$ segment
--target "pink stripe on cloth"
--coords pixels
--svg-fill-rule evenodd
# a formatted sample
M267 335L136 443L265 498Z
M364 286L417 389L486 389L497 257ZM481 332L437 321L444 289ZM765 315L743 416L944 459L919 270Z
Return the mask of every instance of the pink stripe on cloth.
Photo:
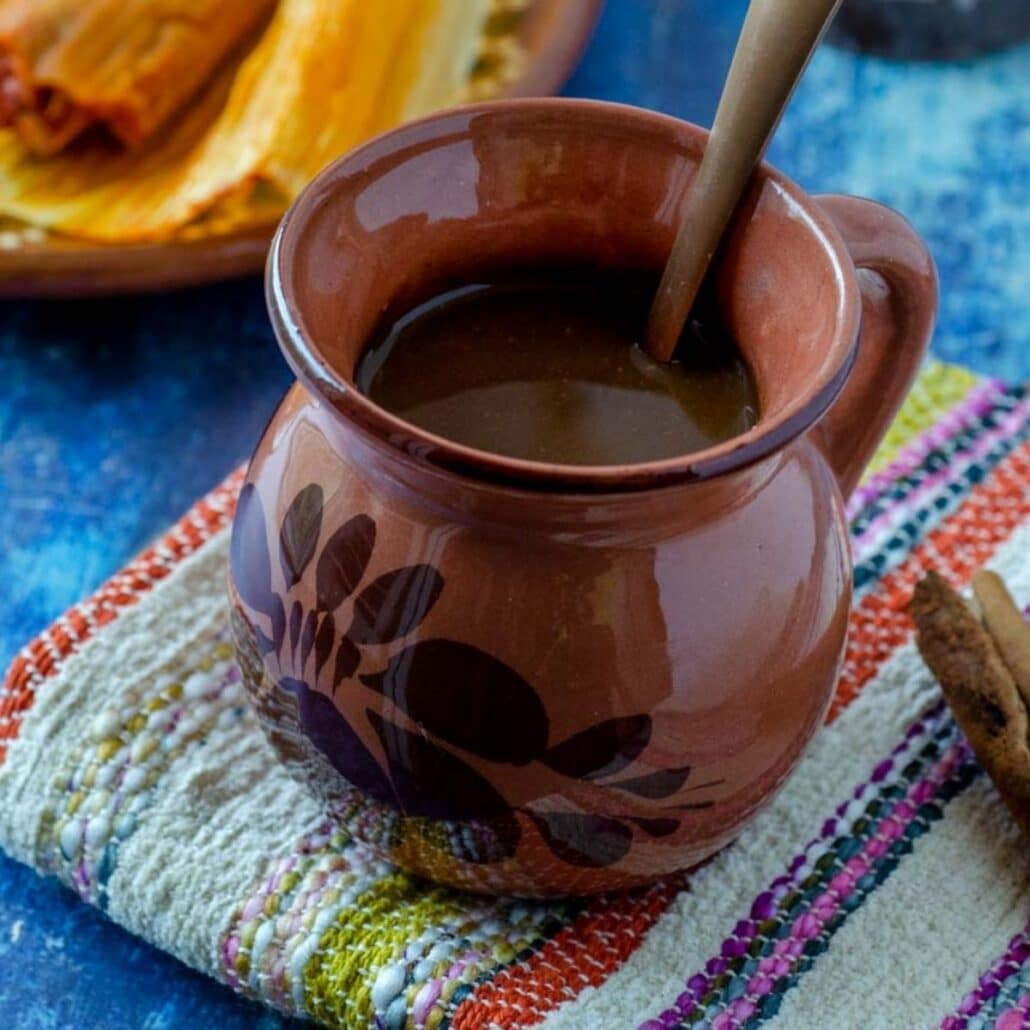
M897 457L886 467L873 475L856 489L846 505L847 518L852 519L864 508L893 486L896 480L911 473L931 450L939 446L961 429L971 418L981 416L1005 390L1005 383L995 378L974 387L964 399L947 412L933 425L903 448Z
M1025 929L1011 939L1006 950L988 970L982 974L976 987L966 995L954 1013L946 1017L940 1024L940 1030L963 1030L972 1018L978 1015L999 992L1006 980L1019 972L1030 957L1030 923Z
M1000 420L994 429L977 438L970 447L955 454L946 468L929 474L905 498L906 509L900 517L906 517L912 509L918 507L924 497L938 488L941 483L954 479L960 470L956 466L957 460L961 459L968 465L984 457L1002 440L1013 438L1030 415L1030 399L1018 404L1009 415ZM892 506L879 515L857 536L853 538L853 552L857 559L885 528L898 520L900 512Z
M1013 1008L999 1015L994 1025L995 1030L1023 1030L1030 1025L1030 992L1021 997Z
M912 725L901 742L824 824L823 833L792 861L788 869L752 902L748 916L738 922L718 953L685 981L685 989L668 1009L641 1024L640 1030L668 1030L689 1024L700 1015L714 1030L732 1030L771 1016L779 1006L779 999L813 963L838 928L910 849L914 828L919 836L928 823L942 816L941 806L975 775L971 752L941 703ZM921 756L938 744L941 752L920 768ZM746 971L749 957L755 969Z

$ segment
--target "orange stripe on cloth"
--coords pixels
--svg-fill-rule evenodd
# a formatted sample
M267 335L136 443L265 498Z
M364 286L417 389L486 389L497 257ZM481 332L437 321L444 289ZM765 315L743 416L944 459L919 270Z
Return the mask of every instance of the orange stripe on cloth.
M156 543L108 581L91 597L73 607L19 653L10 666L0 688L0 764L6 756L6 742L17 737L23 716L32 705L38 685L57 672L64 660L79 649L99 628L110 623L125 609L133 605L158 582L169 574L176 564L195 551L230 523L245 472L240 467L195 506Z
M585 988L599 986L630 957L651 927L666 910L685 884L684 878L675 877L643 892L597 900L567 926L521 963L504 969L482 985L460 1005L450 1022L450 1030L483 1030L494 1025L509 1028L529 1026L539 1022L562 1003L575 997Z
M927 568L933 567L963 585L1030 513L1030 444L1024 444L1002 461L985 481L971 490L959 507L920 542L899 566L885 574L871 593L862 598L851 615L845 661L827 722L832 722L854 699L911 633L911 624L905 609L915 583ZM642 895L591 904L588 909L529 958L505 968L480 984L456 1009L450 1023L451 1030L478 1030L489 1027L526 1027L535 1025L564 1003L575 999L586 986L599 986L626 962L685 885L686 879L676 878Z
M931 567L952 581L963 585L1030 513L1030 442L1016 449L996 467L987 480L973 488L953 514L915 546L902 563L882 576L874 591L862 598L851 613L844 665L827 721L832 722L855 698L897 648L907 640L913 627L905 609L917 580Z

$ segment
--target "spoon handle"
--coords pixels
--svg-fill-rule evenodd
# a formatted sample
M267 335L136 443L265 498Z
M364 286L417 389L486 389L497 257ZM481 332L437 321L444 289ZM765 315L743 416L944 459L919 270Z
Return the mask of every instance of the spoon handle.
M650 313L646 333L647 350L655 360L670 361L697 293L721 237L754 168L759 163L785 107L840 0L751 0L730 68L701 165L686 198L678 232Z

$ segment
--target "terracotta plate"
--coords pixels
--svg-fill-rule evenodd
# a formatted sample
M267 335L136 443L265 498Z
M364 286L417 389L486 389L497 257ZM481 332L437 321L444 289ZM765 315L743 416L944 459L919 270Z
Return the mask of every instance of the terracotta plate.
M92 244L66 238L50 237L38 242L21 242L14 246L3 246L4 233L0 233L0 297L67 297L166 289L209 282L258 271L262 268L274 225L235 234L149 244L115 245ZM570 74L587 42L600 11L602 0L534 0L518 21L515 33L526 57L523 73L498 91L500 95L515 96L547 95L558 91Z

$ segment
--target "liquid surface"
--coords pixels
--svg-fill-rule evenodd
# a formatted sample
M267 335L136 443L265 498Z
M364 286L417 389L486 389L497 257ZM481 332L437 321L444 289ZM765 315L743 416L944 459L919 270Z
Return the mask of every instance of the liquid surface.
M690 324L679 347L685 359L665 366L652 361L639 346L654 284L595 274L590 277L551 277L536 281L525 279L470 286L438 296L400 318L362 357L356 376L357 387L380 406L423 429L471 447L521 459L575 465L632 464L696 452L752 428L758 417L758 400L751 374L735 345L717 325Z

